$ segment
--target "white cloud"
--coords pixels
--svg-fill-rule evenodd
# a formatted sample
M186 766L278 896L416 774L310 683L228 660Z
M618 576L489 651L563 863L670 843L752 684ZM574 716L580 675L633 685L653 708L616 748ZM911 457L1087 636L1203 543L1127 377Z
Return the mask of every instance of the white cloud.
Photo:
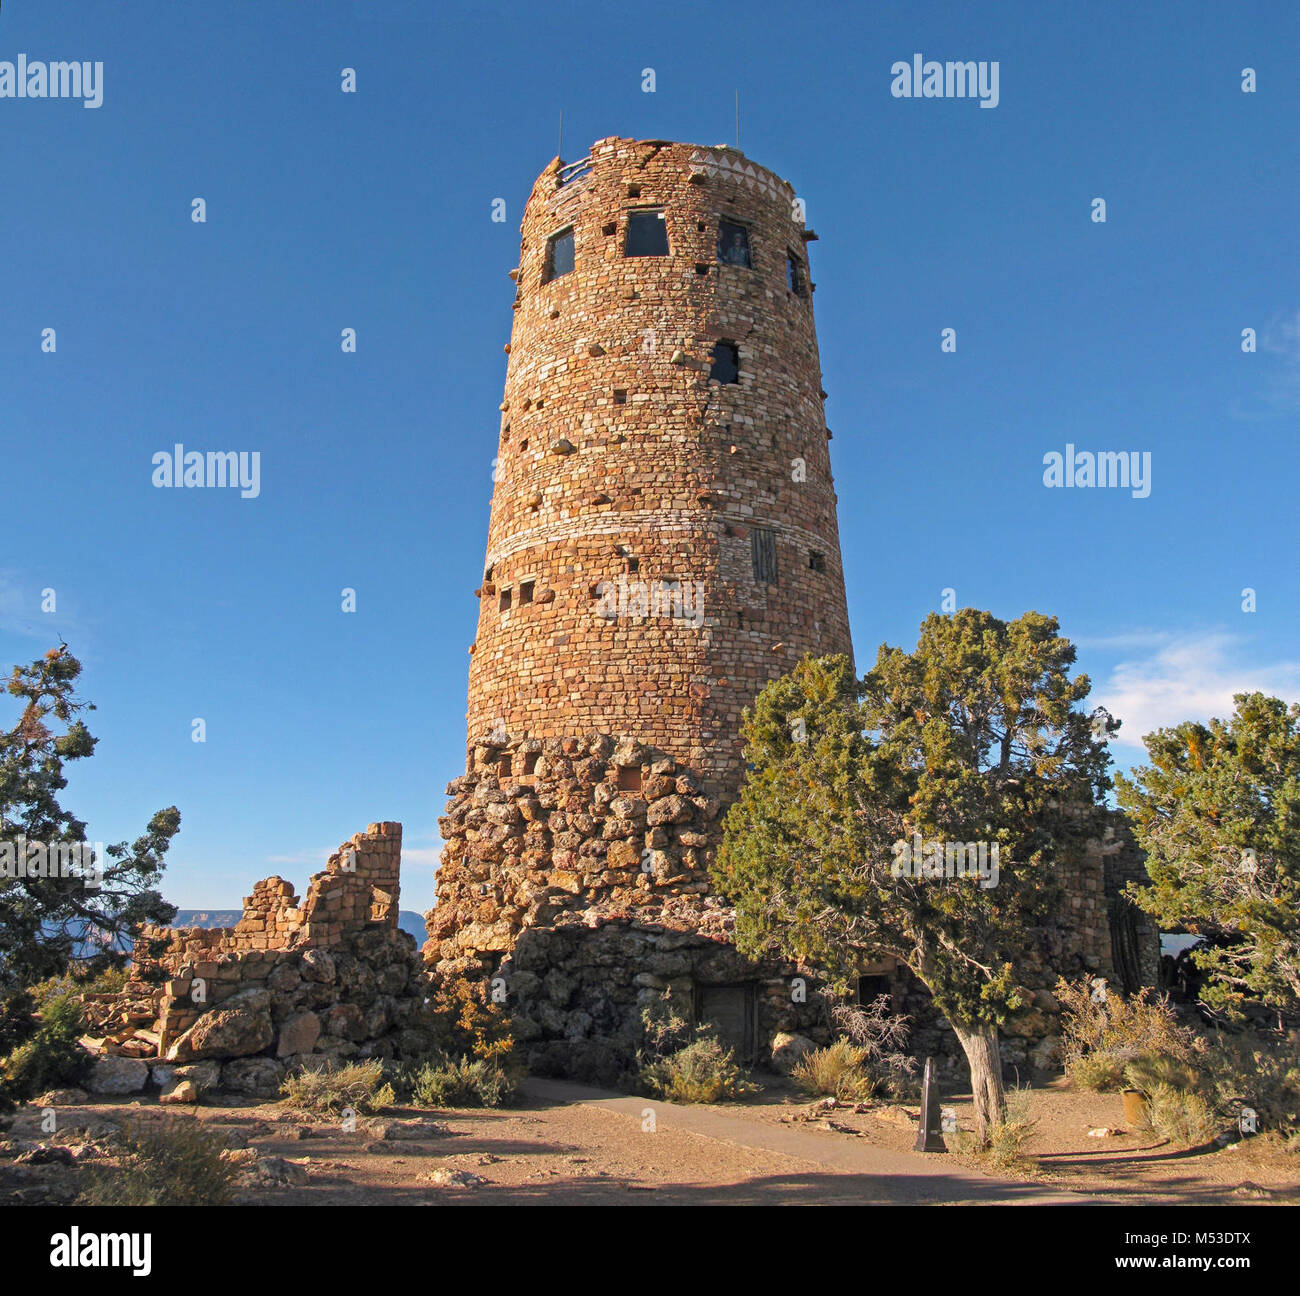
M1286 661L1260 665L1242 664L1241 637L1219 632L1180 635L1170 634L1148 655L1119 661L1107 680L1094 688L1095 701L1124 723L1115 744L1140 748L1142 736L1158 728L1171 727L1188 720L1208 721L1212 717L1225 718L1231 714L1233 694L1258 690L1290 701L1300 697L1300 662Z

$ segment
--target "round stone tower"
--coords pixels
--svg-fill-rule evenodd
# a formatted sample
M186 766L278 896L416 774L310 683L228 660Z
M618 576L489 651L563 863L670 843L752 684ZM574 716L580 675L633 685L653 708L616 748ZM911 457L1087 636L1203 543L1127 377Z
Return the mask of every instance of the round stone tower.
M738 729L742 707L805 654L851 651L805 243L810 240L792 186L732 149L606 138L579 163L552 162L535 183L525 213L479 617L470 671L468 716L470 741L496 731L534 739L595 732L634 736L699 772L724 797L736 790L741 769Z
M535 1067L610 1081L630 1059L647 999L670 990L690 1018L714 1021L743 1057L752 1057L778 1032L808 1025L785 980L794 970L748 965L729 942L730 911L709 885L723 811L741 787L741 710L805 654L851 653L806 246L813 239L792 186L730 148L606 138L578 163L552 162L537 180L525 210L485 564L469 677L467 773L451 782L427 957L443 971L494 976L493 988L507 987L516 1029Z

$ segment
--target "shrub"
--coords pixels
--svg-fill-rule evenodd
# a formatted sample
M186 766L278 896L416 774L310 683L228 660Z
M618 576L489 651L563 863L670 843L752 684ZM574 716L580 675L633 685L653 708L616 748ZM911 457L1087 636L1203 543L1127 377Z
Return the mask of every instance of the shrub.
M1033 1160L1025 1151L1026 1144L1037 1128L1038 1121L1030 1117L1030 1089L1015 1087L1008 1090L1006 1115L1004 1121L991 1123L988 1129L987 1142L981 1145L973 1134L960 1133L953 1139L958 1151L975 1157L989 1169L999 1171L1023 1171L1033 1166Z
M1066 1073L1071 1082L1090 1089L1111 1089L1121 1087L1126 1066L1142 1058L1149 1068L1157 1058L1197 1070L1205 1050L1193 1031L1181 1025L1167 999L1152 1000L1146 987L1128 1000L1114 991L1101 1000L1094 1000L1088 978L1071 983L1059 979L1055 993L1062 1006L1063 1049Z
M651 1060L642 1066L639 1077L643 1091L669 1101L688 1103L710 1103L728 1099L738 1099L756 1091L756 1087L748 1082L734 1060L733 1052L708 1035L702 1035L684 1048L668 1056Z
M1160 1081L1147 1091L1147 1101L1145 1127L1159 1136L1179 1145L1198 1145L1209 1141L1221 1132L1223 1122L1216 1117L1210 1102L1198 1092L1182 1090Z
M87 1182L78 1203L93 1206L218 1206L228 1204L233 1198L239 1166L223 1155L225 1139L190 1117L128 1122L119 1138L117 1166L93 1165L87 1169Z
M484 987L461 976L448 976L437 983L429 1007L429 1016L440 1051L448 1056L471 1055L479 1059L504 1061L514 1053L514 1042L509 1014L502 1005L488 1002Z
M1204 1081L1204 1076L1198 1069L1186 1060L1156 1054L1142 1053L1124 1065L1123 1076L1126 1087L1139 1090L1148 1095L1158 1086L1162 1085L1186 1092L1198 1091Z
M456 1060L430 1060L403 1073L400 1086L418 1105L434 1107L500 1107L512 1097L518 1085L518 1074L495 1059L463 1058Z
M866 1066L868 1053L865 1047L843 1040L838 1040L826 1047L812 1051L805 1055L792 1070L791 1077L802 1091L812 1096L828 1095L844 1101L862 1100L871 1097L875 1091L876 1085Z
M396 1102L396 1095L391 1085L385 1082L383 1065L379 1059L372 1059L364 1062L304 1069L285 1078L280 1091L293 1107L305 1112L322 1115L338 1115L347 1107L364 1114L374 1113Z
M1218 1110L1236 1122L1243 1106L1257 1111L1259 1129L1277 1132L1284 1137L1300 1134L1300 1060L1292 1044L1251 1034L1239 1035L1220 1034L1206 1054L1205 1087Z
M47 1090L76 1084L88 1075L93 1065L93 1058L78 1042L83 1030L80 1000L72 994L46 999L39 1021L30 1037L11 1052L0 1067L0 1092L10 1101L27 1100Z
M910 1020L906 1015L888 1013L889 995L880 995L868 1005L842 1004L832 1007L831 1014L833 1023L844 1031L850 1043L864 1049L862 1064L872 1083L873 1092L884 1092L898 1101L917 1093L917 1061L904 1051L910 1034Z

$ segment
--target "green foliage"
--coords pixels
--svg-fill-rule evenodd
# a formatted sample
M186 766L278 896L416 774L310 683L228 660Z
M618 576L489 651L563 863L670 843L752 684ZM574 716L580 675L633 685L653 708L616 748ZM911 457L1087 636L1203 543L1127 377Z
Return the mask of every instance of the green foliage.
M500 1107L510 1100L518 1086L520 1076L517 1069L509 1069L495 1058L462 1058L456 1059L429 1060L404 1072L399 1081L399 1087L418 1105L439 1108Z
M1231 1034L1220 1032L1206 1051L1202 1087L1211 1097L1216 1109L1236 1121L1243 1106L1256 1110L1260 1130L1280 1133L1285 1137L1300 1137L1300 1056L1289 1041L1261 1037L1253 1033Z
M1228 939L1227 947L1198 949L1192 958L1208 975L1204 996L1208 1003L1237 1018L1250 996L1284 1010L1300 1008L1300 760L1300 706L1257 693L1235 695L1231 720L1213 719L1208 726L1190 722L1144 736L1150 764L1117 779L1118 801L1132 820L1135 837L1145 853L1151 886L1132 889L1134 900L1164 927Z
M485 987L461 975L443 977L436 984L428 1012L431 1028L438 1042L438 1052L451 1056L470 1055L483 1060L497 1060L507 1067L515 1049L510 1015L503 1005L490 1002Z
M709 1103L742 1098L756 1091L734 1059L734 1052L703 1031L693 1032L683 1017L678 1014L670 994L666 992L641 1010L645 1044L637 1055L636 1085L640 1092L670 1101L686 1103Z
M77 1204L92 1206L221 1206L231 1203L240 1167L223 1155L225 1140L193 1118L171 1118L128 1122L119 1141L116 1166L92 1165L86 1171L87 1183Z
M379 1058L337 1066L327 1065L303 1069L285 1078L280 1091L294 1109L314 1114L335 1116L349 1108L361 1114L374 1113L394 1104L397 1098L393 1088L385 1079L383 1065Z
M858 683L845 657L808 659L763 690L741 725L750 772L740 797L728 814L713 876L717 888L735 903L737 945L753 957L774 951L827 971L837 988L847 987L862 951L896 956L918 976L953 1023L999 1025L1024 1003L1015 970L1025 957L1033 924L1047 914L1058 894L1054 874L1098 827L1097 808L1109 784L1104 741L1080 707L1090 688L1087 676L1069 677L1075 649L1057 633L1056 619L1029 612L1012 623L968 608L952 616L928 616L913 654L882 645L874 668ZM894 843L918 835L930 841L998 843L1001 881L984 889L968 878L893 878Z
M1158 1136L1178 1145L1201 1145L1213 1139L1222 1131L1224 1121L1215 1115L1211 1102L1199 1091L1182 1089L1166 1083L1157 1083L1147 1094L1145 1127Z
M722 1046L715 1038L704 1035L670 1056L652 1060L641 1067L640 1079L644 1093L669 1101L683 1103L712 1103L743 1098L755 1092L757 1087L748 1082L743 1071L735 1063L733 1051Z
M93 1058L78 1042L83 1030L81 1004L78 996L65 994L45 1000L33 1033L0 1063L0 1098L7 1104L30 1099L51 1088L75 1085L88 1075L93 1065Z
M1127 1060L1115 1054L1103 1050L1084 1055L1073 1063L1068 1072L1070 1082L1077 1087L1091 1092L1115 1092L1125 1087Z
M0 990L13 991L60 973L75 959L94 971L124 964L130 935L141 922L167 923L176 911L156 890L169 844L180 826L179 812L173 807L157 812L136 842L108 846L94 865L100 876L0 877ZM64 763L91 757L96 743L79 715L94 708L76 697L74 687L82 665L61 647L27 667L14 667L6 690L22 707L12 728L0 731L0 841L14 844L18 839L50 845L86 842L86 825L59 805L59 793L67 786ZM83 955L86 944L99 948L92 957Z
M792 1079L803 1092L812 1096L831 1096L843 1101L865 1100L873 1096L876 1086L867 1066L867 1048L844 1040L838 1040L826 1047L808 1052L796 1065L791 1072Z

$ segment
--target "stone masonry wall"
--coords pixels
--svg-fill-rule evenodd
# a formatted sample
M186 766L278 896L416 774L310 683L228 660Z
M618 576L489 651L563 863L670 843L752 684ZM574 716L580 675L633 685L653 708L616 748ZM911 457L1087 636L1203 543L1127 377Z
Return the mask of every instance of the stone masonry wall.
M797 218L792 187L734 150L611 138L594 144L587 167L568 178L557 158L538 178L525 211L488 539L469 686L468 727L472 740L496 731L537 739L588 731L632 733L699 773L714 794L735 794L741 773L738 731L742 707L806 653L851 652L805 243L814 237ZM685 582L703 598L703 621L647 611L600 615L601 592L622 582ZM670 250L667 256L625 256L629 217L646 210L662 212ZM748 229L752 267L725 264L717 253L721 218ZM774 533L776 581L756 581L751 546L755 527ZM709 378L711 351L722 340L739 349L740 381L728 385ZM568 228L574 236L574 269L550 277L550 239ZM787 286L787 257L798 261L797 288Z
M401 824L378 822L343 844L311 882L301 905L290 884L275 876L255 884L238 925L227 929L143 928L128 982L121 994L95 996L88 1005L91 1047L99 1053L165 1064L156 1069L169 1080L193 1072L204 1084L270 1097L286 1071L306 1063L419 1053L428 1043L417 1022L425 993L423 967L412 937L398 928Z

